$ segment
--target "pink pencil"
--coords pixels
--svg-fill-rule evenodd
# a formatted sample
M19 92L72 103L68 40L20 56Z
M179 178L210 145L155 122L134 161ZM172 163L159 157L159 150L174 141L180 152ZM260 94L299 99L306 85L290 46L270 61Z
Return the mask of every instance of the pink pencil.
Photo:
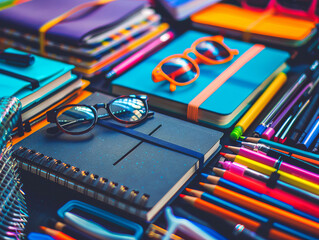
M283 171L299 177L315 183L319 184L319 175L301 168L295 166L287 163L283 162L280 164L278 160L269 156L265 155L249 149L241 147L241 148L237 147L227 146L227 148L233 152L242 156L253 160L272 167L277 168L277 165L281 164L278 168Z

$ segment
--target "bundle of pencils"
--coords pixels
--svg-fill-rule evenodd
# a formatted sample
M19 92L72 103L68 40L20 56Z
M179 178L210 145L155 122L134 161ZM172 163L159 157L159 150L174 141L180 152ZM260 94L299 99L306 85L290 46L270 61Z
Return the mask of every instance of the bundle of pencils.
M264 153L245 148L245 144L240 147L225 146L226 148L236 154L224 153L220 153L225 159L219 162L224 169L213 167L214 176L202 173L203 181L199 183L199 190L186 188L186 192L193 196L181 195L182 199L197 208L213 215L241 225L250 230L263 237L271 239L318 239L319 235L319 183L318 166L302 161L295 160L301 165L299 166L271 157Z

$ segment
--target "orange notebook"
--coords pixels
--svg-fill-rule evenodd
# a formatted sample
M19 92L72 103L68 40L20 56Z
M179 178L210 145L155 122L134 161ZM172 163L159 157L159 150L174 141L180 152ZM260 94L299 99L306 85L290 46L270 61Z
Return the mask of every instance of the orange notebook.
M234 5L220 3L211 6L191 16L192 21L194 26L198 28L234 37L241 38L246 41L255 41L280 45L284 46L295 47L301 46L307 43L315 35L317 31L315 22L305 20L271 12L258 12L245 9Z

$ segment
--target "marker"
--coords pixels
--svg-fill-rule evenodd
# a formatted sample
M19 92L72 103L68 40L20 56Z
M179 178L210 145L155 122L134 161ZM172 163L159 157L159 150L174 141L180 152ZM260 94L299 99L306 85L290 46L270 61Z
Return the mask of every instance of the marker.
M314 161L316 161L308 158L304 158L303 157L292 154L291 155L274 149L263 144L256 144L248 142L241 142L242 146L253 150L274 158L279 158L279 157L284 161L291 164L307 170L313 172L319 172L319 166L313 165L315 164L309 163ZM302 158L305 160L300 159ZM311 161L310 162L306 162L309 161Z
M211 203L209 203L199 198L183 195L185 194L180 194L180 196L184 201L200 210L230 221L243 224L246 227L251 230L256 232L261 225L262 224L256 221L255 221L223 208ZM299 239L297 238L286 233L285 233L273 228L272 227L269 231L267 238L268 237L272 239L291 239L291 240L295 239Z
M272 109L255 130L254 133L254 137L258 137L262 135L262 133L266 130L267 126L275 116L277 113L281 111L281 110L287 102L290 97L297 91L301 88L304 82L312 76L315 71L317 71L319 65L319 61L315 60L311 65L307 71L301 75L295 83L295 84L291 86L287 92L284 95Z
M42 226L40 226L40 229L46 233L47 234L51 236L56 240L76 240L76 239L69 236L65 234L60 231L59 231L52 229Z
M232 203L224 200L213 195L200 191L192 189L186 188L186 191L192 195L210 203L215 204L226 209L240 214L249 218L266 224L269 220L269 219L262 216L246 209ZM295 230L274 221L273 226L280 230L283 230L293 235L303 239L317 239ZM212 189L216 186L211 184L199 183L207 190L206 186L210 184L210 189Z
M287 75L282 72L277 75L277 76L272 82L269 86L253 105L251 107L247 112L236 125L232 132L231 132L230 136L232 140L238 140L239 138L256 118L265 107L272 99L276 93L280 90L287 80Z
M319 175L314 173L295 166L285 162L281 162L280 159L276 159L252 150L246 148L242 148L229 146L226 145L225 147L235 153L239 155L258 162L275 168L276 169L283 171L315 183L319 184ZM236 161L237 156L233 155L229 155L230 159Z
M243 140L254 143L258 143L267 145L272 147L273 148L279 149L285 151L295 154L303 156L309 158L317 160L319 160L319 155L308 152L292 147L278 143L268 140L260 138L246 137L242 137Z
M246 196L216 185L215 185L211 192L215 196L219 197L223 199L231 202L265 216L279 221L288 225L299 229L302 231L306 231L315 235L319 237L319 223L310 220L292 213L286 211L268 204L261 202Z
M31 66L35 62L35 58L33 55L25 53L25 54L10 53L10 52L1 51L0 54L0 62L4 62L4 63L16 66L25 67Z
M115 67L109 72L106 74L106 78L110 80L115 78L121 74L147 57L153 52L155 51L163 45L167 43L173 39L175 34L171 31L169 31L147 45L137 52L132 55Z
M276 188L299 197L305 200L310 201L314 203L318 203L319 201L319 196L317 195L291 185L279 180L270 182L270 177L256 171L252 170L241 164L234 162L229 166L227 166L227 162L231 162L229 161L225 161L222 165L225 169L230 171L230 172L243 177L253 178L252 181L255 179L256 180L260 181L266 185L263 186L266 186L272 189ZM287 199L283 199L283 201L287 201Z
M233 173L232 172L214 168L214 172L218 175L224 178L219 178L215 176L206 176L208 181L214 184L233 185L228 182L231 182L253 191L257 193L262 194L268 196L268 197L260 196L259 197L268 201L270 200L269 197L276 199L280 201L277 205L287 210L292 211L293 208L299 210L297 214L301 211L313 216L319 217L319 207L315 204L306 201L298 197L288 193L276 188L271 188L266 186L266 184L256 180ZM285 204L279 203L281 202L286 203L286 206L282 207ZM250 191L250 197L254 196ZM226 184L224 180L228 181ZM259 195L254 194L255 196Z
M277 169L266 165L247 158L242 156L238 155L234 157L230 154L221 154L225 157L230 160L233 160L248 167L249 168L267 175L270 176L273 172L277 172L279 175L279 179L290 184L303 189L305 190L313 193L319 195L319 185L301 178L285 172L281 170L276 171L278 170Z

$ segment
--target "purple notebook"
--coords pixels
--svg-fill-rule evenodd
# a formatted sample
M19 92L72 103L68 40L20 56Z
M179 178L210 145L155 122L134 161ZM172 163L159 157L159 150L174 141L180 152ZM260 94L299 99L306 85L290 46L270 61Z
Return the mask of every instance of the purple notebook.
M101 6L84 9L53 27L47 32L47 38L52 40L75 45L80 45L83 38L89 34L102 32L112 27L121 22L147 5L147 1L139 0L140 1L124 0L117 0ZM64 13L76 6L91 0L33 0L28 2L18 5L0 12L0 27L12 28L22 32L36 34L38 30L43 24Z

